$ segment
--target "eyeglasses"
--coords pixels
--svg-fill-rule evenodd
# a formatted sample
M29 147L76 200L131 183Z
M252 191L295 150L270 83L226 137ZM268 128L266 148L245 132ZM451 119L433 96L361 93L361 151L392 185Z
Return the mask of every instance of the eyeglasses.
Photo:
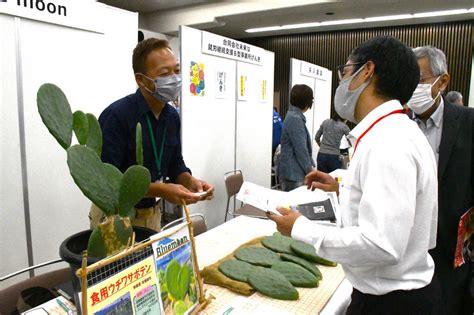
M355 66L360 65L365 63L365 61L361 62L353 63L341 65L337 67L338 76L340 81L342 81L345 74L345 68L349 66ZM356 70L355 68L354 70Z

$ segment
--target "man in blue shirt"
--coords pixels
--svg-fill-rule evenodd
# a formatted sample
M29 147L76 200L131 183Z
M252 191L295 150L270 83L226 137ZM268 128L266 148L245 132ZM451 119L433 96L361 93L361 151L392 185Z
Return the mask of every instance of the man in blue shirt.
M167 41L151 38L139 43L133 51L133 68L138 89L135 93L127 96L113 103L103 111L99 118L103 136L102 161L115 165L123 172L130 166L136 164L135 142L136 126L139 121L142 127L143 151L143 158L144 166L148 168L151 174L152 182L145 198L135 205L135 217L131 218L133 225L143 226L156 230L160 230L161 215L156 203L156 197L162 198L174 204L181 204L183 199L187 204L213 198L214 187L208 183L192 176L183 159L181 151L180 126L179 114L169 103L177 98L181 87L180 68L175 56L169 46ZM92 227L98 224L102 216L101 210L93 208L90 214Z

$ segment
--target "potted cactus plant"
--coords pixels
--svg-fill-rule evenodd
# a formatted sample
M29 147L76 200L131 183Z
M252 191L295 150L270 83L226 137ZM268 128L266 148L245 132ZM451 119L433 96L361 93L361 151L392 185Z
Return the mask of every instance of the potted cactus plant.
M67 162L72 178L84 195L88 198L104 212L105 220L91 232L86 233L89 237L87 247L87 256L100 258L111 255L125 248L133 232L131 222L129 217L133 210L134 205L143 198L150 184L150 174L147 168L143 167L143 158L141 128L140 124L137 125L136 142L136 148L137 164L130 167L123 173L113 165L101 162L102 136L100 126L96 118L93 114L83 112L79 110L72 113L68 100L60 88L53 84L42 84L37 93L37 104L39 113L43 122L51 134L66 151L67 155ZM73 134L77 139L78 144L72 144ZM60 253L63 258L65 253Z

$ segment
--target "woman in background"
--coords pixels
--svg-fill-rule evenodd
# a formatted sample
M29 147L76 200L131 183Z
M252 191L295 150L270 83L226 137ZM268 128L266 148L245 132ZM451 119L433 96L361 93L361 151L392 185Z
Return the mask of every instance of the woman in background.
M315 136L315 140L320 147L317 158L317 169L326 173L329 173L342 167L342 162L339 158L340 154L340 148L341 138L349 133L350 129L342 120L338 114L336 112L331 119L326 119L321 125Z
M312 89L306 85L302 84L293 86L290 95L290 106L283 124L281 140L281 153L279 167L278 165L279 172L278 172L281 184L282 190L289 191L303 185L305 175L309 173L315 165L312 156L312 141L305 124L306 118L303 113L311 108L314 100Z

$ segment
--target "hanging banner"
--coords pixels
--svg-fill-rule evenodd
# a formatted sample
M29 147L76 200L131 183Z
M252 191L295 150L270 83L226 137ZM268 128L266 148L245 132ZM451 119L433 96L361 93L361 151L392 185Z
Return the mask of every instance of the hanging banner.
M103 12L105 5L101 3L90 1L64 0L0 0L0 13L31 19L64 26L91 31L99 33L104 33L105 25L103 22Z
M262 65L264 49L250 45L239 41L203 31L202 34L202 53L226 58L259 65Z
M328 70L326 69L318 66L304 61L301 61L301 75L302 75L314 78L325 81L324 72Z

